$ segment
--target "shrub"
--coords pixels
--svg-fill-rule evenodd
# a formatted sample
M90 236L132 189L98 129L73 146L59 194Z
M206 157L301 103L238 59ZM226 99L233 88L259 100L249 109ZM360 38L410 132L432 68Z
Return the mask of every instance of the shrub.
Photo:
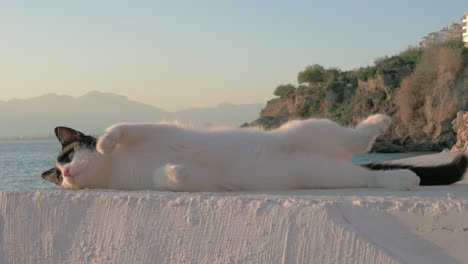
M462 38L460 37L458 38L453 38L448 40L441 45L450 48L464 48L464 43Z
M295 86L291 84L287 84L285 85L280 85L275 89L274 94L275 95L281 97L281 98L286 97L291 94L295 92L296 90Z
M462 50L458 48L450 48L443 46L436 46L425 49L415 68L413 73L402 81L401 86L397 94L396 103L399 107L403 121L412 122L412 127L419 126L413 122L419 119L422 127L425 119L424 108L425 103L443 98L446 94L446 89L461 69L463 63ZM448 116L452 110L448 108L441 110L440 116Z
M299 72L298 77L298 84L307 83L311 85L315 83L320 83L324 81L325 74L325 70L323 66L317 64L313 64L315 65L307 66L304 71Z
M324 71L324 79L325 83L329 83L328 84L338 80L340 76L341 72L338 68L332 67L333 68L329 68Z
M374 78L377 72L377 68L373 66L369 66L365 67L362 67L357 70L357 78L363 81L368 81L368 79L373 78Z

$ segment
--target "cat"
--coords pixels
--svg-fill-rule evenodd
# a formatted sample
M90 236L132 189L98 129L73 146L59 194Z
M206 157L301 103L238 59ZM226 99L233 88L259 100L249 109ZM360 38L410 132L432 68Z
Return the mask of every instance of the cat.
M346 128L326 119L311 119L299 121L292 121L275 130L268 131L252 128L196 128L168 123L140 124L119 124L109 127L99 139L67 127L56 127L55 133L62 146L62 150L55 163L55 167L46 171L41 175L44 179L68 189L101 188L132 190L188 191L221 191L276 190L312 188L386 188L398 190L414 190L420 183L428 185L441 184L449 184L461 180L467 166L467 158L463 155L458 156L451 164L434 167L417 167L401 165L369 164L364 167L350 163L351 155L369 151L375 139L389 128L391 120L387 115L378 114L368 117L355 128Z

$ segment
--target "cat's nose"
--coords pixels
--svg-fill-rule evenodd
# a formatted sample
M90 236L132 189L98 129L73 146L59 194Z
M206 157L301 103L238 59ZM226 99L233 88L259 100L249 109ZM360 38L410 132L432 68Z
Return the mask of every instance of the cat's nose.
M70 171L68 167L64 169L63 174L65 177L72 177L70 173Z

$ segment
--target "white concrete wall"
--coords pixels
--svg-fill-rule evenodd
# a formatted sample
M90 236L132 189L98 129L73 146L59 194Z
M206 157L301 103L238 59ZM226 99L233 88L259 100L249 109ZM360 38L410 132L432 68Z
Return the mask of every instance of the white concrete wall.
M309 190L273 193L215 193L199 194L156 192L124 192L91 190L77 191L55 190L31 192L0 192L0 263L324 263L468 263L467 245L468 241L468 184L438 188L432 187L413 192L402 192L374 189L336 190Z

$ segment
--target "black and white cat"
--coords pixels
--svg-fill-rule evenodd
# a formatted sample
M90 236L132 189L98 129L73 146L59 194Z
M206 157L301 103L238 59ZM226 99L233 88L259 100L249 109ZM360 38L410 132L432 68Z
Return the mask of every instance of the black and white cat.
M467 158L463 155L458 156L451 164L435 167L416 167L397 165L370 164L365 168L352 164L349 160L353 154L368 151L376 138L389 127L391 119L384 115L373 115L362 122L355 128L347 128L325 119L312 119L301 121L292 121L273 131L266 131L250 128L194 128L168 123L140 124L118 124L107 129L105 134L98 139L66 127L57 127L54 132L62 145L62 150L53 168L43 173L42 178L68 189L103 188L134 190L145 189L179 191L226 191L292 189L305 188L347 188L378 187L402 190L412 190L421 183L427 185L450 184L461 179L467 165Z

